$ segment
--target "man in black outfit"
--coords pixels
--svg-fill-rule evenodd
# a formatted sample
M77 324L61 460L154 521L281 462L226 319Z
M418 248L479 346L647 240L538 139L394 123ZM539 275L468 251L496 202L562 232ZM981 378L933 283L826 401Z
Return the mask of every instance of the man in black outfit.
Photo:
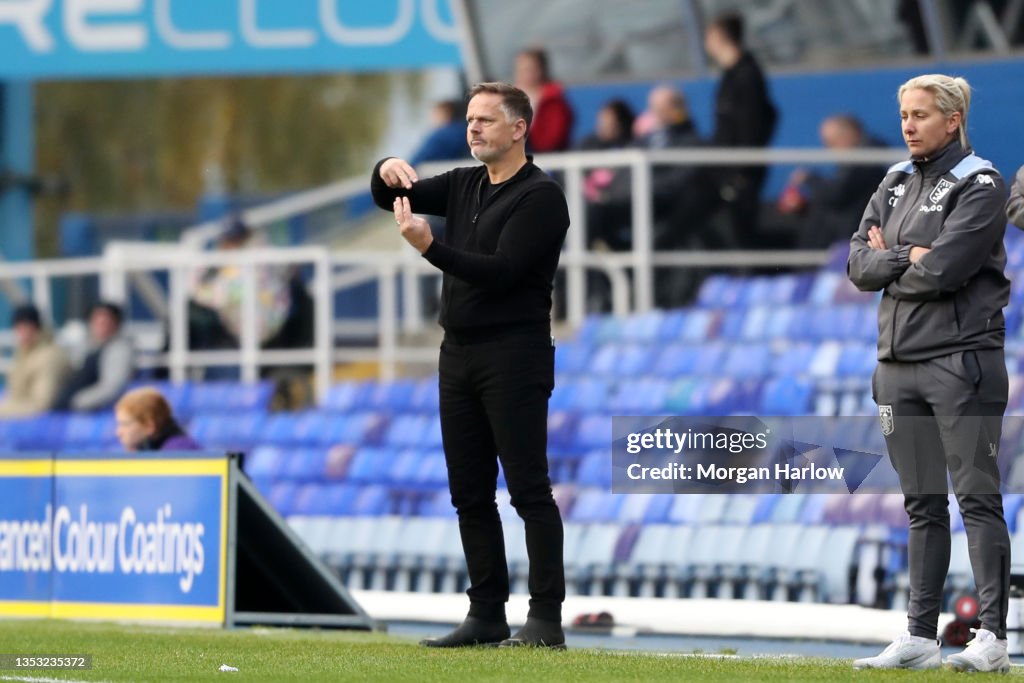
M421 641L432 648L487 644L564 647L560 608L565 596L562 522L551 492L546 453L548 399L554 385L554 349L550 329L553 281L569 220L563 190L525 155L525 144L533 113L526 93L505 83L480 83L471 90L467 116L467 138L472 155L484 165L458 169L421 181L408 163L395 157L379 161L371 175L371 189L376 205L393 211L403 237L443 274L440 322L445 332L439 359L440 416L452 501L457 510L470 581L468 617L447 636ZM529 562L530 606L526 625L510 639L505 613L509 584L502 530L495 499L499 457L514 507L524 521ZM434 238L425 219L413 215L413 211L447 217L443 242Z
M741 15L729 13L718 17L707 28L705 34L705 48L710 57L723 71L715 99L715 124L710 145L717 147L766 147L770 141L775 129L777 111L769 96L766 82L762 71L755 58L744 46L744 25ZM762 166L731 166L714 170L713 174L718 188L719 199L727 208L733 233L732 237L745 247L756 246L760 192L766 176L766 168Z

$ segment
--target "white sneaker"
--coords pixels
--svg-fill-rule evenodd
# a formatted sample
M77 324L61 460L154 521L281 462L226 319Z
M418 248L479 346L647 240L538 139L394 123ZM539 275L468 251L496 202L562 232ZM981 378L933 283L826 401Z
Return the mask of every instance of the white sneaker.
M854 660L853 669L910 669L919 670L939 668L942 663L939 646L936 640L911 635L906 632L897 638L877 656Z
M965 672L991 672L1008 673L1010 669L1010 663L1007 651L1007 641L998 639L994 633L986 629L971 629L975 634L975 638L969 642L963 652L948 656L945 663L958 671Z

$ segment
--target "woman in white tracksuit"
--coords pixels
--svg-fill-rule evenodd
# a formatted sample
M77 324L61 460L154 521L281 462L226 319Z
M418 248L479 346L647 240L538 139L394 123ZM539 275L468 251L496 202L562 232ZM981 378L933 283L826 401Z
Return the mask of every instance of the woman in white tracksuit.
M964 652L949 657L945 663L961 671L1008 671L1006 620L1011 546L1003 513L997 455L1009 388L1004 358L1005 324L1002 310L1009 301L1010 284L1004 275L1005 185L997 170L971 151L965 130L971 91L965 79L926 74L909 80L898 90L902 130L912 158L890 168L869 204L852 242L847 271L852 282L863 291L880 291L878 362L871 384L890 458L899 476L910 521L908 544L909 579L908 630L877 656L855 661L855 668L934 668L942 665L936 634L951 546L947 488L948 473L962 513L978 595L981 626Z

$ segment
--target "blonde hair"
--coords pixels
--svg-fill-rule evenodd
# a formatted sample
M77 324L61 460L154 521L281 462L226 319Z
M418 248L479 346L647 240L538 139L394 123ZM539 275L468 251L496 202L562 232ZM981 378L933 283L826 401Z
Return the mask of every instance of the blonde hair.
M115 406L116 411L125 413L134 420L140 421L150 421L158 430L162 429L172 421L172 412L170 406L164 397L157 389L150 387L142 387L128 392L119 399Z
M905 82L899 89L897 97L899 102L906 91L918 89L925 90L933 95L936 106L942 114L948 118L956 112L962 114L959 126L959 141L965 149L970 148L966 130L967 120L971 98L971 86L963 77L953 77L942 74L927 74L914 77Z

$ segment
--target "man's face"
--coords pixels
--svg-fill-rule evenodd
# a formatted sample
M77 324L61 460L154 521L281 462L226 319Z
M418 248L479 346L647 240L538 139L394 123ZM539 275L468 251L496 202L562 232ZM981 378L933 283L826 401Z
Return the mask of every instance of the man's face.
M717 65L721 66L723 60L722 55L723 49L726 43L723 32L718 28L712 25L705 33L704 44L706 52Z
M521 119L514 122L510 121L501 107L502 96L492 93L479 93L470 100L467 111L467 140L472 156L485 164L495 162L504 158L525 133L525 122Z
M17 347L21 349L27 349L34 345L38 341L40 334L40 328L30 322L18 322L13 327Z
M940 150L954 138L960 122L960 116L957 112L948 118L936 106L934 96L928 90L914 89L904 92L900 102L900 114L904 139L911 154L916 156L929 157Z
M680 111L674 98L674 94L666 89L662 88L658 88L651 92L648 101L648 108L657 122L659 128L663 129L668 127L679 121L680 117Z
M102 343L114 336L117 333L119 325L115 317L108 311L104 309L95 309L91 315L89 323L90 331L93 341L97 343Z
M133 452L138 450L140 444L154 433L154 428L151 422L137 419L124 410L115 410L116 426L116 436L126 451Z
M826 120L822 125L820 131L820 136L823 144L826 148L837 150L850 149L858 145L858 138L856 133L850 126L834 120Z
M516 59L514 80L517 86L524 89L530 89L538 87L543 84L543 73L539 62L536 57L530 54L519 54Z

